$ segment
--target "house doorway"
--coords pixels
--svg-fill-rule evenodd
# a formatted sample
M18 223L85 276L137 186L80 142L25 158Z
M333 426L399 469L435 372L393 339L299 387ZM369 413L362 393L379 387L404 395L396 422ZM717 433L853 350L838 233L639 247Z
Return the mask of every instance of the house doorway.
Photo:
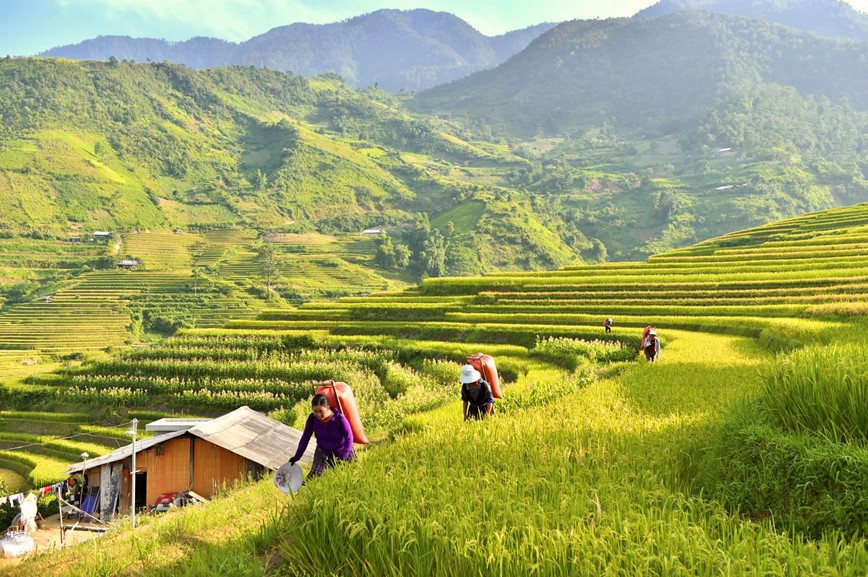
M147 472L142 471L135 474L135 502L134 504L136 512L147 508Z

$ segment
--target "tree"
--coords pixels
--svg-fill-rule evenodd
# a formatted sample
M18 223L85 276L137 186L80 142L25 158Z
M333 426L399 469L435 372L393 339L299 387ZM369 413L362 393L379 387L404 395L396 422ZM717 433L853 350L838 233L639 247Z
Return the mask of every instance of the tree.
M377 265L384 269L391 270L397 269L402 270L408 266L412 254L410 250L406 245L400 244L394 244L391 238L384 231L380 236L375 259Z
M394 246L392 240L385 232L381 232L379 239L375 260L378 266L384 269L393 269L396 265L396 256Z
M423 276L436 277L443 276L446 272L446 243L442 234L436 229L431 229L428 238L424 241L422 250L419 255L419 265Z
M258 251L257 260L266 282L266 298L271 299L272 282L273 278L277 277L279 273L279 265L276 253L273 245L269 241L264 241Z
M192 271L191 276L193 283L194 295L197 295L198 282L203 277L202 272L200 268L196 267Z
M409 265L412 255L411 249L405 245L400 243L394 246L395 254L396 267L401 270L406 269Z

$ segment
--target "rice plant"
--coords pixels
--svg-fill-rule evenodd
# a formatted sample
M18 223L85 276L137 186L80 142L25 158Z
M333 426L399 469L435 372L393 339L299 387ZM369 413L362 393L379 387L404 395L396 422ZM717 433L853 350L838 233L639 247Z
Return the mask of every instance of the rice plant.
M860 342L825 346L810 346L784 357L765 375L762 402L771 415L785 428L792 431L808 432L827 436L835 441L868 443L868 345Z

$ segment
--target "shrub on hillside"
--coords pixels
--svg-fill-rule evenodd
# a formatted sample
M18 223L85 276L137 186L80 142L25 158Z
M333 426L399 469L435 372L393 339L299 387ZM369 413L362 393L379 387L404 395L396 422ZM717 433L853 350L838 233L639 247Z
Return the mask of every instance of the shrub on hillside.
M27 281L11 285L2 291L6 299L6 302L10 304L22 302L29 299L34 292L40 288L38 283Z
M636 357L636 351L616 341L574 339L561 337L537 337L534 348L530 351L530 355L545 360L572 370L589 363L623 361L631 360Z

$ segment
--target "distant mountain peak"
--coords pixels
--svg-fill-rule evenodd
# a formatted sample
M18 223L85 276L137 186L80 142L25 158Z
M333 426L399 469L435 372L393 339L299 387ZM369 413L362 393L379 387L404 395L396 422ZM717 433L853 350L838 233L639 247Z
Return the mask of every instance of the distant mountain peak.
M674 12L684 10L702 10L710 12L731 14L770 21L823 36L864 41L868 41L868 15L861 13L842 0L661 0L655 4L637 13L633 18L642 19L652 19Z
M477 71L494 67L525 48L530 42L556 24L544 23L492 37L486 36L454 14L419 8L410 10L382 9L338 22L323 24L294 23L277 27L239 44L217 39L200 37L180 42L118 36L105 36L49 50L40 55L75 59L104 61L111 58L139 61L168 61L196 68L208 68L232 65L257 66L309 76L334 72L356 87L378 86L389 91L417 91L462 77Z

